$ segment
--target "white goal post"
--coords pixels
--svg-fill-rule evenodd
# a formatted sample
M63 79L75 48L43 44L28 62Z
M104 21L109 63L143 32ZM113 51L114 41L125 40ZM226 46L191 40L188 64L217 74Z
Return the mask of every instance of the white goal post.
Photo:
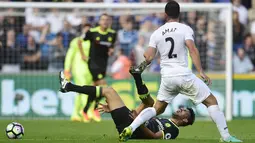
M225 44L225 54L226 52L225 59L225 77L226 81L225 88L225 96L226 94L225 103L225 114L228 121L232 119L232 85L233 87L232 80L232 4L228 3L213 4L197 3L180 3L181 11L195 11L199 10L212 11L216 10L220 11L220 10L224 9L226 13L225 18ZM52 2L48 3L36 2L1 2L0 6L0 10L10 8L31 8L29 7L36 8L48 8L71 9L75 8L86 9L96 9L100 10L104 9L112 15L117 14L110 9L122 9L124 14L124 9L135 9L127 13L140 13L148 11L147 13L151 11L152 12L164 12L164 8L165 4L163 3L122 3L118 4L108 3L58 3Z

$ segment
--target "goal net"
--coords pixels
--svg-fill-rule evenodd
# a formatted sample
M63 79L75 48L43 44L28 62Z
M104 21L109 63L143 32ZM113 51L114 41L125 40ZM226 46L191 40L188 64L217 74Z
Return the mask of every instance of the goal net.
M91 24L93 27L97 25L100 15L104 13L111 15L111 26L118 34L118 39L115 48L115 54L119 49L123 49L125 55L129 57L134 65L142 61L141 57L144 50L146 50L151 33L165 22L164 8L165 4L149 4L145 3L135 4L110 4L98 3L94 4L80 3L11 3L7 2L0 5L0 41L0 65L2 72L0 73L1 89L1 116L49 117L66 117L71 114L73 105L73 96L68 96L58 93L57 71L63 70L65 57L67 50L72 39L81 35L84 24ZM190 26L195 31L195 42L199 50L203 67L212 79L213 83L211 87L212 92L219 100L221 109L225 111L227 119L231 121L232 115L231 108L232 76L231 70L232 40L231 33L232 31L231 4L205 4L181 3L181 12L180 21ZM132 108L139 103L132 80L116 81L108 77L107 81L111 85L120 93L128 107ZM159 66L158 60L155 60L152 65L145 74L145 81L147 81L152 94L155 98L160 83ZM173 104L169 105L164 115L169 115L180 106L191 106L190 102L184 97L180 95L174 100ZM201 105L193 107L196 111L197 115L202 117L207 116L207 110ZM110 69L115 57L109 59L108 69ZM196 74L195 68L191 66L191 67Z

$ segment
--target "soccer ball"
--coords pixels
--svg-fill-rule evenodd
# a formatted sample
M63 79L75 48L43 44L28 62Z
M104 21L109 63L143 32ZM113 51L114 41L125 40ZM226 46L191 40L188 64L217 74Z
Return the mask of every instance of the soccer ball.
M9 124L8 124L6 128L6 134L9 139L21 139L24 135L24 127L19 123L13 122Z

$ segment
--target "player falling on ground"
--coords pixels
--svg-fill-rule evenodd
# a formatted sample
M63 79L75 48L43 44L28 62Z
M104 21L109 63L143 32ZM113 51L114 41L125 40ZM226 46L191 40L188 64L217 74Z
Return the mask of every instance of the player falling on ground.
M129 139L139 126L143 124L146 121L157 115L163 113L168 104L180 93L186 95L196 104L203 103L208 109L209 114L212 119L216 124L221 136L221 141L230 142L242 142L242 141L230 135L228 129L224 115L220 110L216 99L208 87L204 82L194 75L188 67L187 56L187 51L186 46L188 47L192 60L198 72L203 79L209 84L211 84L211 81L209 77L207 77L202 68L199 53L194 43L194 32L189 26L179 23L180 8L178 3L171 0L166 4L165 8L165 12L169 20L162 26L155 31L151 36L148 49L144 54L146 61L142 64L144 68L152 61L158 49L161 57L161 83L157 97L157 100L154 107L150 107L143 110L133 122L127 127L123 130L119 137L120 141L125 141Z
M104 112L111 113L112 118L114 122L119 133L128 125L132 122L135 117L144 109L148 107L152 107L155 101L152 99L146 86L142 81L141 73L136 73L135 69L131 69L131 73L134 77L138 93L140 98L142 102L135 110L131 111L127 108L120 97L114 89L110 87L88 86L85 85L83 86L74 85L66 80L63 73L61 72L59 77L61 86L60 91L65 92L72 91L85 94L89 94L92 98L99 101L102 97L106 97L106 105L100 104L99 110ZM179 128L177 127L192 125L195 119L195 114L191 108L181 108L175 112L170 119L162 118L153 118L148 121L143 125L142 125L132 134L131 138L134 139L174 139L178 136L179 132Z
M109 28L111 24L111 20L110 16L106 14L102 14L100 17L99 22L99 26L92 28L82 36L84 40L88 40L92 43L91 44L88 62L89 68L89 69L93 78L94 84L95 85L106 85L106 80L105 82L104 78L106 74L107 64L109 55L112 55L114 50L114 44L116 40L116 33L113 29ZM87 105L84 108L84 113L88 112L89 108L93 102L89 96ZM98 121L100 121L101 120L100 115L97 111L96 109L95 111L95 115L97 115L98 119L94 118ZM85 114L84 115L84 116L88 116Z

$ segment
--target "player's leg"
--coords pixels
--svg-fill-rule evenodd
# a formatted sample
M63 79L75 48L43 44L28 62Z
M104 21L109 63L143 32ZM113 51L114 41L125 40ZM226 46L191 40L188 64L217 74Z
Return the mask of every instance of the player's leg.
M125 128L119 136L119 140L121 141L125 141L129 139L134 131L143 123L148 120L152 117L156 115L156 112L154 108L152 106L151 108L147 108L141 111L141 112L136 118L129 126ZM141 98L147 97L148 93L148 89L146 88L145 87L144 83L143 83L141 75L144 70L145 69L147 65L146 62L142 62L138 67L131 67L130 70L131 75L134 77L138 93L139 94L141 94L140 98ZM143 97L142 94L146 95ZM149 114L149 116L146 115ZM150 113L153 112L152 114ZM145 115L144 113L145 111Z
M90 72L88 68L88 63L87 63L83 61L77 61L79 62L79 66L75 66L72 70L73 75L74 83L81 86L82 85L91 85L93 84L91 74L90 76ZM75 104L79 104L79 107L81 108L77 108L77 111L84 122L89 122L90 120L89 115L88 117L89 112L83 112L83 109L86 104L87 104L88 96L88 95L79 93L77 97L78 99L77 103Z
M95 84L95 86L102 85L107 85L107 83L105 79L100 79L94 82Z
M82 94L78 94L79 97L80 95L80 107L79 112L81 115L83 119L83 123L84 121L86 123L91 121L91 117L88 115L92 114L92 112L88 110L87 112L84 112L83 109L86 105L88 101L88 96L90 95Z
M90 95L87 97L91 99L89 100L99 100L103 97L105 97L107 102L110 109L111 110L112 110L125 106L123 102L115 90L111 87L106 87L92 86L88 85L80 86L73 84L65 79L64 76L63 72L60 72L59 77L61 87L60 90L62 92L67 92L71 91L75 92Z
M192 76L187 76L183 78L183 90L181 90L183 94L188 95L195 104L203 103L207 108L210 116L217 126L218 130L220 133L223 140L227 140L230 139L233 141L239 141L231 136L229 133L224 114L220 109L218 105L218 103L216 99L206 84L200 79L194 75L190 75Z
M98 111L99 110L94 109L96 108L95 104L96 106L96 103L93 99L92 101L90 97L87 101L87 103L85 107L84 105L83 112L86 113L89 111L91 111L92 114L90 114L90 117L94 120L98 122L101 121L101 117ZM90 72L90 75L93 81L95 86L97 86L97 84L95 84L95 81L99 80L98 79L103 77L103 75L100 75L98 68L94 68L98 66L90 60L88 63L88 68Z
M216 99L211 93L202 103L207 107L209 114L213 121L215 122L220 133L222 138L228 138L230 136L226 122L224 115L225 114L221 111L220 110Z
M94 85L97 86L106 86L107 84L105 78L104 80L106 73L104 69L97 69L96 72L97 78L94 78ZM91 104L90 108L89 110L93 111L93 114L92 119L96 121L96 122L100 122L101 121L101 117L99 111L97 109L98 101L93 101Z
M135 81L136 86L139 97L140 98L142 102L141 107L141 109L143 109L147 107L152 107L154 105L154 101L150 95L149 91L147 87L143 81L142 79L141 72L142 71L138 72L137 72L135 67L131 67L129 71L130 73L133 77ZM138 113L140 113L140 109L139 108Z
M94 108L96 103L94 102L96 101L92 101L86 100L86 102L83 102L83 104L82 108L84 117L86 117L87 114L87 116L91 121L91 119L97 122L100 122L101 120L101 118L99 112L95 112ZM83 85L91 85L95 84L93 82L93 78L91 72L90 72L88 64L86 64L88 65L84 68L86 72L84 76L86 79L86 83L82 84Z
M122 100L115 90L111 87L103 87L102 90L103 95L106 99L106 101L111 112L112 111L114 110L122 107L125 106L124 102Z
M80 94L77 94L75 97L74 108L71 116L71 120L74 121L81 121L83 120L81 114L80 115L81 103L81 98L82 98ZM80 81L78 80L80 79L76 77L80 76L75 73L71 74L73 75L74 83L78 84L79 86Z
M110 87L103 87L103 94L106 99L107 104L108 102L108 107L109 107L112 118L115 124L119 134L123 131L123 129L129 125L131 122L132 124L133 118L130 116L133 115L131 111L125 106L122 100L118 95L114 89Z
M130 126L124 129L120 135L119 139L121 140L119 141L125 141L129 138L130 138L133 132L142 124L146 121L155 116L164 112L165 109L168 104L167 102L157 100L154 106L155 107L150 107L153 105L154 101L149 94L148 88L146 86L143 82L142 79L141 74L139 73L134 72L134 68L133 70L131 67L130 72L133 76L134 77L137 89L139 95L141 100L142 100L142 104L137 108L137 112L141 112L140 113L130 125ZM147 109L146 107L147 105ZM143 109L145 110L142 110Z
M74 106L71 117L71 121L82 121L82 119L80 115L79 114L81 103L80 105L80 100L81 100L79 95L76 95L74 101Z
M89 60L88 63L88 68L92 77L93 82L96 78L96 73L95 72L97 71L93 70L93 66L91 62L91 60ZM88 112L89 108L90 108L93 101L93 99L91 102L91 98L89 99L88 99L86 104L83 109L83 112L86 113Z
M80 104L79 112L83 118L83 122L87 122L86 123L90 121L91 120L89 116L89 115L91 111L84 112L83 109L86 105L88 101L88 96L90 95L84 94L80 94L80 92L78 96L80 97L79 105ZM79 72L77 76L76 74L75 83L76 84L81 86L82 85L91 85L93 84L88 81L86 76L88 75L86 74L88 71L88 69L87 71L85 67L81 70L79 70L84 72Z
M128 127L124 128L124 129L119 136L119 140L122 141L127 141L132 135L135 130L145 122L152 118L153 117L159 114L163 113L168 104L168 103L161 101L157 100L154 106L155 107L149 107L141 111L140 113Z
M149 107L145 109L142 111L141 112L132 123L130 126L132 130L133 133L140 125L141 125L146 121L157 115L159 115L163 113L168 104L167 102L157 100L154 106L153 107Z
M125 141L130 138L133 132L141 125L146 121L155 116L160 114L164 112L164 111L167 106L177 94L169 92L173 87L169 86L169 79L164 79L164 77L161 81L161 83L158 95L157 100L154 106L155 107L149 107L143 110L135 119L130 125L131 126L126 127L120 135L119 138L120 141Z
M237 138L230 135L226 121L224 114L220 109L218 105L218 103L214 95L211 93L202 103L207 107L209 114L212 119L217 126L219 132L220 132L222 139L221 137L221 141L230 142L242 142L241 140L237 139Z
M154 106L144 109L141 113L141 118L139 123L135 123L135 121L130 125L133 129L131 130L134 130L141 125L138 125L142 122L144 122L157 115L158 115L162 114L167 106L174 98L177 94L177 92L172 92L175 87L175 81L171 82L172 84L171 86L169 82L173 80L170 78L162 78L159 90L157 97L157 100ZM137 120L139 120L138 118ZM138 116L139 118L139 115ZM145 117L142 117L143 116Z

